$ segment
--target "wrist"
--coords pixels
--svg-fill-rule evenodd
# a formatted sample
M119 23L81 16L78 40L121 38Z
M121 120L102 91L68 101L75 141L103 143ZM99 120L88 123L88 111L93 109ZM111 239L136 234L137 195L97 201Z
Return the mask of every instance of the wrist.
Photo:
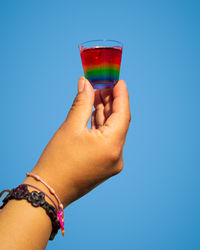
M46 167L43 165L37 164L36 166L31 172L38 176L52 188L55 192L55 193L65 208L67 206L75 199L74 196L72 185L71 185L69 180L63 180L63 175L61 175L54 173L49 167L49 171L46 171ZM57 205L59 203L58 202L55 197L55 196L51 194L49 190L42 182L38 181L31 177L26 177L23 183L30 184L35 186L39 188L48 194L53 200ZM53 205L51 201L49 202Z
M43 192L45 195L45 197L49 204L56 208L56 209L58 208L55 197L49 193L48 189L41 183L37 181L33 181L35 180L30 177L27 177L23 182L22 184L27 184L28 186L29 191L32 192L32 191Z

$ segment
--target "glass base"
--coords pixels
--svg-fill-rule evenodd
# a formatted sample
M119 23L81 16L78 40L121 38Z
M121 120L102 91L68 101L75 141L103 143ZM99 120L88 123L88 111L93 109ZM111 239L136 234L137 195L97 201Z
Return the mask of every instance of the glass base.
M112 84L96 84L92 86L94 87L92 88L97 89L103 89L108 88L112 88L115 86Z
M104 80L92 81L90 78L89 80L94 89L101 89L108 88L112 88L116 85L117 81L118 80L112 81L108 80Z

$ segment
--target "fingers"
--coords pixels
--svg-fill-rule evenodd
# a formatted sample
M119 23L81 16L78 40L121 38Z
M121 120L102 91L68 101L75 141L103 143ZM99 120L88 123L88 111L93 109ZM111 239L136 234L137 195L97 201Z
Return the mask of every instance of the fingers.
M95 108L96 110L93 116L93 125L95 121L96 128L97 128L104 125L111 127L116 130L116 129L120 131L121 134L127 131L128 129L131 117L130 113L129 100L129 96L126 85L124 81L120 80L113 89L109 89L97 90L95 93Z
M119 133L123 134L127 132L131 118L129 102L129 95L127 89L126 84L123 80L119 80L118 82L113 89L113 98L112 109L112 113L107 120L106 119L105 125L113 128L114 129L118 130Z
M96 110L95 114L96 122L97 127L103 126L105 121L104 106L103 102L101 98L100 90L96 90L95 95L95 100L94 105Z
M94 110L91 117L91 129L96 129L97 128L96 121L96 110Z
M107 118L111 115L112 111L112 100L113 102L112 91L113 93L112 89L109 88L109 89L96 90L95 95L95 103L94 105L96 110L95 115L96 123L97 127L102 126L103 126Z
M109 88L108 89L104 89L100 91L102 102L103 100L104 106L104 112L106 120L111 114L112 112L113 92L113 89Z

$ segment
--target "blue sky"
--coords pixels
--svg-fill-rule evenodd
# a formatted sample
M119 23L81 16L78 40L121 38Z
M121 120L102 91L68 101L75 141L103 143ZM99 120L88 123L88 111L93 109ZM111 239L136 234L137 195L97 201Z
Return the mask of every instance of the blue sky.
M119 174L71 205L66 210L66 237L62 238L61 233L48 245L47 250L59 249L116 250L120 249L151 250L200 250L200 216L199 183L200 167L200 135L199 130L200 86L200 49L199 18L200 2L192 0L142 1L86 1L42 1L0 0L0 111L1 115L0 132L0 145L1 165L0 188L11 188L23 181L26 172L34 166L48 141L65 118L76 94L77 80L83 73L78 47L79 43L89 40L103 38L119 40L123 42L124 46L120 77L127 82L130 98L132 120L124 151L124 170Z

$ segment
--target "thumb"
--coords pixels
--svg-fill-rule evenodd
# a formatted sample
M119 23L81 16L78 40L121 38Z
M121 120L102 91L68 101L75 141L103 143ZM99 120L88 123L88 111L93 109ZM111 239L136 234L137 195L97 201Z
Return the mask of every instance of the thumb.
M80 77L78 83L78 92L75 98L66 120L67 123L70 123L70 125L77 128L78 129L87 127L87 123L91 115L94 102L94 92L93 88L87 79L83 77Z

